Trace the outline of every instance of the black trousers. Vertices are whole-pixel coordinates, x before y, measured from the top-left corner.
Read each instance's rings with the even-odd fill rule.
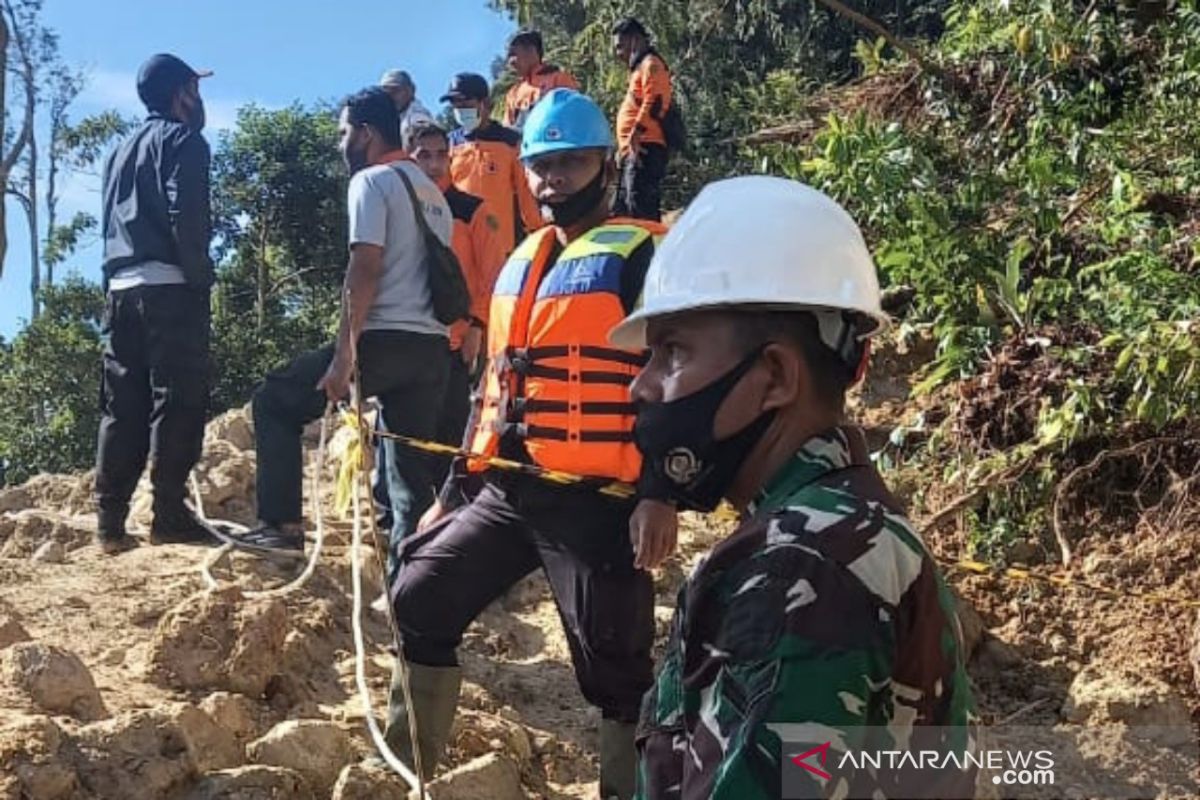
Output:
[[[470,412],[470,400],[472,385],[472,376],[468,366],[463,360],[459,351],[452,351],[450,367],[442,414],[439,420],[436,438],[438,442],[457,447],[463,443],[463,438]]]
[[[186,480],[201,454],[209,391],[210,311],[208,291],[178,285],[136,287],[108,293],[102,331],[104,341],[100,397],[101,417],[98,436],[96,489],[101,535],[117,535],[122,529],[129,503],[149,457],[156,510],[182,503],[187,491]]]
[[[665,146],[657,144],[644,144],[642,153],[625,157],[622,161],[620,180],[613,211],[616,215],[648,220],[660,221],[662,196],[661,185],[666,175],[669,153]]]
[[[458,447],[463,444],[464,431],[469,417],[472,377],[459,352],[452,350],[446,391],[435,437],[436,442]],[[385,445],[385,440],[380,439],[375,446],[375,467],[372,484],[372,494],[381,528],[391,529],[394,520],[391,512],[387,479],[388,449]],[[439,485],[443,482],[453,461],[453,457],[434,456],[429,459],[436,467]],[[376,432],[385,429],[382,420],[376,419]],[[401,446],[397,448],[401,457],[412,451]]]
[[[327,401],[324,393],[315,387],[332,361],[335,347],[330,346],[303,354],[282,369],[268,375],[253,397],[257,460],[256,495],[260,520],[275,525],[301,521],[303,471],[301,441],[303,426],[323,416]],[[377,397],[381,403],[386,427],[392,433],[425,439],[433,437],[441,412],[450,359],[447,337],[402,331],[371,330],[362,334],[357,345],[363,397]],[[420,453],[405,450],[397,459],[394,444],[389,442],[387,472],[389,499],[393,512],[393,537],[411,530],[432,501],[438,476],[430,458]]]
[[[399,569],[390,593],[402,635],[404,653],[414,663],[430,666],[457,665],[456,650],[468,625],[490,604],[524,576],[541,566],[548,578],[565,630],[577,679],[584,697],[608,718],[632,723],[637,719],[641,698],[652,682],[653,590],[649,573],[635,569],[627,529],[632,505],[578,490],[540,487],[523,481],[507,486],[490,481],[473,501],[428,530],[407,538],[401,545]]]

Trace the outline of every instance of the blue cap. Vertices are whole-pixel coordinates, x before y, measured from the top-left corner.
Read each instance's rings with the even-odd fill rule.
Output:
[[[549,153],[571,150],[596,148],[613,149],[613,139],[608,121],[603,111],[591,98],[574,90],[558,88],[546,94],[531,109],[524,125],[520,153],[521,160],[530,160]]]

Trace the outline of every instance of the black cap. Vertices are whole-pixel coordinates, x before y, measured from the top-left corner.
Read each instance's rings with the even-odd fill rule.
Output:
[[[142,64],[137,77],[137,89],[139,97],[149,109],[161,109],[170,103],[176,91],[192,80],[210,76],[212,71],[196,71],[176,56],[169,54],[155,54]]]
[[[440,98],[441,102],[460,100],[483,100],[489,98],[489,88],[486,79],[481,75],[474,73],[458,73],[453,78],[447,93]]]

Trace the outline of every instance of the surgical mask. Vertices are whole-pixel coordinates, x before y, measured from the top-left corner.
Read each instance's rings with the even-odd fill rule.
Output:
[[[776,416],[776,409],[765,412],[735,434],[720,440],[714,439],[713,428],[716,415],[726,398],[762,354],[761,347],[749,354],[729,371],[706,386],[686,396],[667,402],[642,404],[639,408],[634,430],[635,441],[658,483],[666,487],[670,498],[684,508],[707,512],[716,508],[731,486],[750,451],[758,442]]]
[[[595,177],[580,190],[568,196],[566,200],[555,203],[543,203],[542,207],[558,227],[568,227],[576,223],[598,206],[604,198],[607,188],[605,181],[606,169],[602,166]]]
[[[453,114],[456,121],[462,128],[468,131],[472,131],[478,127],[481,121],[481,115],[477,108],[470,107],[468,108],[454,108]]]

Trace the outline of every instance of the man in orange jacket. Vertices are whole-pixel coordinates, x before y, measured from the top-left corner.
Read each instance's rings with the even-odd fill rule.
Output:
[[[518,82],[509,89],[506,95],[503,121],[505,125],[520,131],[530,108],[545,94],[555,88],[578,89],[578,83],[571,74],[555,65],[543,62],[544,53],[542,36],[538,30],[524,29],[517,32],[510,40],[507,52],[507,65],[518,78]]]
[[[619,109],[616,124],[621,176],[615,209],[616,213],[642,219],[661,220],[661,183],[665,176],[669,155],[662,122],[672,102],[672,89],[670,75],[665,63],[652,46],[647,32],[641,22],[630,16],[618,22],[613,28],[614,50],[618,59],[631,70],[628,89]]]
[[[440,100],[453,105],[455,121],[461,126],[450,133],[450,174],[453,184],[460,190],[484,199],[490,205],[500,224],[498,238],[501,251],[507,256],[524,235],[542,226],[541,211],[529,189],[519,157],[520,134],[490,119],[491,105],[488,83],[482,76],[472,73],[460,73],[455,76],[447,92]]]
[[[500,223],[487,201],[457,188],[450,181],[448,135],[443,129],[433,124],[416,127],[409,140],[409,151],[412,158],[444,193],[453,218],[451,246],[461,265],[471,295],[471,315],[469,321],[461,321],[450,326],[450,346],[453,358],[445,403],[437,437],[438,441],[456,446],[462,443],[470,406],[471,378],[478,364],[484,332],[487,324],[493,287],[506,257],[499,243]]]

